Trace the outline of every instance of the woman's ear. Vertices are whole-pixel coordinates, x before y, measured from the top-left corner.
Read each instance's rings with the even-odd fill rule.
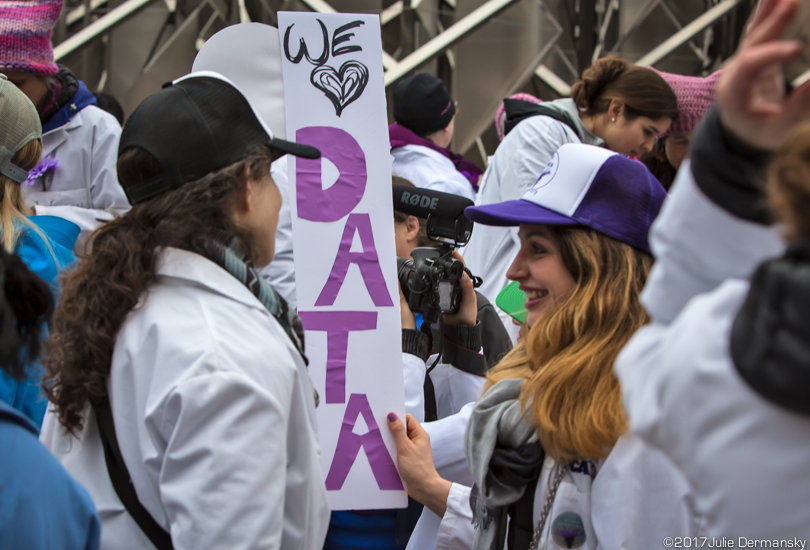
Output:
[[[612,99],[608,109],[608,117],[612,122],[616,122],[621,114],[623,113],[624,107],[624,103],[617,99]]]
[[[235,191],[235,212],[237,215],[248,214],[253,210],[252,189],[253,182],[247,176],[247,168],[244,176],[244,185],[236,190]]]
[[[409,242],[417,240],[420,228],[420,224],[418,218],[414,216],[408,216],[405,222],[407,230],[406,237]]]

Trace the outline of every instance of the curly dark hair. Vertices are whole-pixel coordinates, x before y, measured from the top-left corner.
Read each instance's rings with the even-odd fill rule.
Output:
[[[76,437],[83,428],[86,403],[100,404],[108,399],[106,386],[117,334],[126,317],[157,279],[156,266],[160,250],[165,247],[179,248],[205,255],[206,242],[237,237],[250,259],[254,256],[254,246],[249,235],[235,223],[232,214],[239,191],[244,190],[248,178],[257,179],[268,172],[277,154],[269,147],[260,147],[247,155],[243,160],[136,205],[130,211],[96,230],[91,237],[92,254],[81,254],[78,265],[63,277],[61,294],[43,361],[46,371],[42,384],[43,390],[54,406],[60,422],[67,432]],[[117,167],[120,183],[124,188],[159,174],[163,170],[155,158],[143,149],[129,148],[119,156]]]
[[[8,252],[0,245],[0,333],[0,369],[16,380],[23,380],[27,374],[26,367],[38,358],[42,334],[53,313],[54,300],[47,283],[29,269],[17,254]]]

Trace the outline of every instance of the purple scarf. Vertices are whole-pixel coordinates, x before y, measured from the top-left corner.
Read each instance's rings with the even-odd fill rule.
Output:
[[[407,145],[417,145],[426,147],[439,153],[452,161],[457,171],[463,175],[471,184],[473,188],[477,191],[479,178],[483,171],[473,163],[465,159],[460,155],[437,145],[427,139],[418,136],[410,130],[395,123],[389,126],[389,137],[392,150]]]

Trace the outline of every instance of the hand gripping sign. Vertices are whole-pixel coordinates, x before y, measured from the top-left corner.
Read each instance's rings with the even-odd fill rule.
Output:
[[[305,327],[310,374],[322,400],[317,410],[325,482],[332,510],[401,508],[407,506],[407,496],[395,466],[396,447],[386,425],[386,413],[393,411],[404,418],[404,390],[401,350],[401,334],[393,226],[390,147],[388,137],[379,18],[375,15],[280,12],[279,21],[288,136],[321,149],[321,160],[288,159],[296,278],[299,312]]]

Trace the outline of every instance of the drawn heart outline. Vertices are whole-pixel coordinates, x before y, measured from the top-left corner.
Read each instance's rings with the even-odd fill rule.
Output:
[[[341,116],[343,110],[361,96],[369,80],[368,69],[362,63],[355,61],[347,61],[341,65],[340,70],[335,70],[332,66],[323,65],[316,67],[311,74],[311,82],[317,89],[321,90],[332,103],[336,111],[337,116]]]

